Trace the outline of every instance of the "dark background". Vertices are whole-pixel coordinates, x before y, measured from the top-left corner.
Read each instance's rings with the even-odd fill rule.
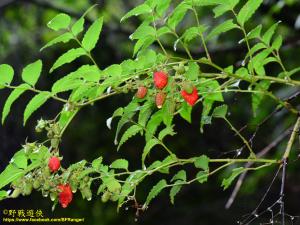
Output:
[[[44,90],[50,89],[54,81],[89,61],[81,59],[63,67],[52,74],[47,73],[56,58],[75,44],[59,44],[40,53],[39,49],[57,34],[46,28],[46,23],[59,12],[65,12],[77,18],[93,4],[98,3],[98,7],[90,13],[88,18],[90,22],[100,15],[105,15],[105,23],[101,38],[93,54],[101,68],[117,63],[132,56],[133,43],[128,38],[140,22],[138,17],[122,24],[118,23],[123,15],[141,1],[123,0],[98,1],[78,0],[30,0],[26,1],[0,0],[0,63],[9,63],[15,68],[16,74],[15,84],[20,83],[20,74],[23,67],[39,58],[43,60],[44,66],[43,75],[38,82],[38,88]],[[45,217],[68,217],[85,218],[85,224],[121,224],[166,225],[187,224],[191,225],[198,224],[235,224],[256,207],[270,184],[277,169],[273,167],[260,171],[250,173],[231,208],[226,211],[224,207],[233,189],[223,191],[220,186],[222,175],[213,177],[204,185],[195,184],[184,187],[175,200],[175,205],[170,204],[167,192],[163,192],[150,206],[148,210],[143,213],[135,221],[135,211],[130,207],[117,213],[115,203],[102,203],[99,196],[94,196],[92,201],[83,201],[79,193],[75,194],[75,199],[67,209],[57,207],[55,211],[51,212],[52,203],[49,198],[43,198],[40,193],[34,192],[29,196],[0,202],[0,209],[42,209]],[[135,162],[139,162],[144,143],[143,138],[138,137],[130,141],[118,152],[113,144],[114,130],[106,129],[106,120],[117,107],[126,105],[130,101],[132,94],[125,96],[116,96],[97,103],[94,107],[87,107],[80,112],[66,131],[60,150],[64,158],[62,163],[65,167],[82,159],[90,161],[102,155],[106,164],[118,158],[124,157],[132,163],[132,167],[136,167]],[[179,156],[188,157],[204,154],[214,157],[233,157],[242,143],[222,121],[216,120],[211,126],[206,127],[204,135],[199,132],[199,123],[202,107],[198,104],[193,110],[193,121],[192,125],[179,118],[175,118],[177,137],[167,139],[167,143]],[[285,39],[281,53],[284,63],[289,70],[299,66],[300,54],[300,31],[296,21],[300,13],[300,3],[296,0],[267,0],[261,7],[252,21],[246,25],[251,28],[260,23],[267,27],[280,20],[282,21],[278,31]],[[15,105],[5,124],[0,127],[0,169],[4,169],[14,152],[21,148],[26,139],[30,142],[41,138],[33,131],[38,118],[51,119],[58,113],[62,105],[51,100],[37,112],[33,116],[24,128],[22,124],[22,116],[24,109],[32,94],[26,93]],[[250,95],[228,94],[225,101],[230,105],[230,120],[238,129],[248,124],[249,128],[242,133],[249,139],[255,130],[255,125],[274,110],[275,104],[270,99],[266,99],[256,118],[252,118]],[[245,46],[238,44],[242,34],[236,32],[231,32],[214,40],[208,45],[214,61],[222,66],[233,64],[239,66],[246,51]],[[253,141],[253,145],[256,152],[260,151],[293,125],[296,118],[283,109],[271,117],[259,130]],[[292,158],[289,164],[286,185],[286,212],[295,216],[300,215],[299,203],[300,199],[299,162],[297,158],[299,151],[299,142],[293,150]],[[278,176],[260,210],[265,209],[279,198],[280,184],[280,176]],[[209,8],[198,9],[202,22],[212,27],[225,18],[215,20]],[[152,185],[157,182],[159,176],[153,176],[139,187],[138,197],[142,203]],[[278,97],[285,98],[298,91],[294,88],[274,86],[273,91]],[[286,137],[273,148],[266,157],[280,156],[284,150],[287,141]],[[202,47],[196,44],[190,47],[192,52],[196,57],[204,56]],[[270,213],[266,213],[251,224],[260,224],[272,218]],[[0,105],[2,107],[9,93],[7,90],[1,90]],[[191,21],[188,16],[178,29],[181,34]],[[267,73],[274,74],[280,70],[277,66],[268,67]],[[170,52],[174,49],[172,40],[163,42]],[[296,108],[299,104],[299,97],[291,102]],[[162,157],[159,152],[151,156]],[[278,212],[278,208],[274,208],[274,213]],[[182,50],[178,49],[177,53],[180,54]],[[293,79],[299,79],[296,74]],[[96,183],[93,189],[97,189]]]

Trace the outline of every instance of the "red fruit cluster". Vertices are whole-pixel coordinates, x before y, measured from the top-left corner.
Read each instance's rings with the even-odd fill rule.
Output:
[[[53,173],[58,171],[60,167],[60,159],[58,157],[54,156],[53,156],[49,159],[48,166],[51,172],[53,172]]]
[[[136,96],[137,98],[142,99],[147,95],[147,91],[148,91],[146,87],[144,86],[140,86],[137,91]]]
[[[69,184],[65,184],[67,185],[59,185],[58,187],[60,191],[59,196],[59,202],[63,208],[66,208],[72,200],[73,198],[73,194],[71,188]]]
[[[182,96],[187,103],[191,106],[193,106],[196,102],[197,101],[199,96],[198,97],[198,92],[196,88],[197,87],[193,87],[193,91],[190,93],[189,94],[186,90],[182,90],[181,93]]]
[[[155,97],[155,101],[156,105],[159,109],[162,108],[163,105],[165,101],[166,95],[164,92],[161,91],[157,93]]]
[[[153,75],[154,81],[154,83],[156,87],[157,88],[161,90],[162,89],[167,85],[168,81],[168,76],[165,72],[161,71],[156,71],[158,72],[154,72],[154,77]]]

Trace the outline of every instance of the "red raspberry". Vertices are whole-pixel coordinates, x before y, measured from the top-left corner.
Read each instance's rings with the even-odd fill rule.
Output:
[[[57,172],[60,167],[60,159],[57,157],[53,156],[49,159],[48,166],[51,172]]]
[[[60,191],[59,196],[59,202],[63,208],[66,208],[70,202],[71,202],[73,198],[73,194],[71,188],[69,184],[65,184],[67,185],[59,185],[58,187]]]
[[[183,90],[182,89],[181,94],[184,99],[189,105],[193,106],[196,102],[198,99],[198,92],[196,88],[197,87],[193,87],[193,89],[192,93],[189,94],[187,91]]]
[[[137,98],[142,99],[147,95],[147,93],[148,89],[144,86],[140,86],[137,91],[136,96]]]
[[[168,76],[165,72],[161,71],[156,71],[158,72],[154,72],[154,82],[155,86],[159,89],[162,89],[167,85],[168,81]]]
[[[164,92],[158,92],[155,97],[155,101],[156,105],[159,109],[162,108],[163,105],[165,101],[166,95]]]

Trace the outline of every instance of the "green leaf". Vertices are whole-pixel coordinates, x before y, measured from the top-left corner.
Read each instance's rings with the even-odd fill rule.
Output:
[[[99,171],[100,169],[101,164],[102,166],[102,162],[103,158],[101,157],[98,158],[93,160],[92,162],[92,166],[95,170]]]
[[[65,43],[69,42],[72,38],[73,40],[73,38],[72,34],[68,33],[65,33],[57,37],[50,41],[39,50],[41,51],[45,50],[44,49],[54,45],[58,43]]]
[[[209,174],[208,171],[199,171],[196,176],[197,180],[200,184],[207,182]]]
[[[174,125],[170,126],[168,126],[159,132],[158,139],[162,141],[167,135],[173,136],[177,133],[173,130]]]
[[[51,94],[52,93],[46,92],[41,92],[33,97],[27,105],[24,112],[24,121],[23,123],[25,127],[26,122],[33,112],[37,110],[40,107],[50,98]]]
[[[160,111],[155,112],[151,117],[147,124],[146,128],[146,132],[145,136],[146,142],[150,140],[155,134],[157,130],[159,125],[163,122],[163,115],[164,117],[162,110],[158,110]]]
[[[27,83],[32,86],[36,86],[35,85],[39,78],[42,70],[42,61],[40,60],[35,61],[35,62],[28,65],[23,69],[22,76],[23,81]]]
[[[99,37],[100,34],[102,29],[103,23],[103,17],[101,17],[95,21],[89,28],[85,34],[82,41],[82,45],[84,49],[90,52],[96,45],[98,41]]]
[[[143,14],[147,14],[152,12],[152,10],[147,4],[143,4],[141,5],[140,5],[134,8],[127,13],[122,17],[120,21],[122,22],[127,19],[133,16],[137,16]]]
[[[141,126],[145,127],[145,126],[151,115],[154,108],[154,105],[152,101],[149,101],[145,102],[143,106],[140,107],[139,117],[138,118],[138,122]]]
[[[238,28],[238,25],[234,24],[232,19],[231,19],[229,20],[228,20],[217,26],[207,35],[206,40],[209,40],[213,38],[214,37],[233,29]]]
[[[116,179],[112,178],[111,178],[110,179],[106,184],[109,191],[113,193],[118,193],[121,189],[121,185]]]
[[[169,7],[171,2],[173,1],[171,0],[165,0],[163,1],[159,0],[157,4],[157,8],[156,9],[157,13],[159,16],[163,16],[163,15]]]
[[[264,34],[262,37],[263,42],[268,46],[269,46],[272,38],[278,25],[280,22],[273,24]]]
[[[260,25],[257,26],[248,33],[247,36],[248,40],[256,38],[259,38],[261,33],[262,27],[261,23]]]
[[[185,102],[183,102],[179,112],[181,117],[187,121],[187,122],[191,123],[191,119],[192,121],[191,117],[192,109],[193,107],[189,105]]]
[[[232,174],[228,177],[229,178],[223,179],[221,187],[222,185],[224,190],[228,188],[237,176],[238,176],[245,171],[245,168],[241,167],[237,168],[236,168],[232,170]]]
[[[84,23],[85,21],[83,17],[82,17],[74,23],[71,28],[71,30],[74,36],[76,36],[84,30]]]
[[[256,116],[256,112],[262,101],[265,96],[263,93],[253,93],[252,96],[252,108],[254,116]],[[255,91],[267,91],[269,88],[271,84],[271,82],[269,81],[263,80],[259,82],[258,82],[255,87]]]
[[[170,200],[172,204],[174,204],[175,198],[176,195],[178,194],[182,187],[182,185],[179,185],[183,182],[181,181],[176,181],[174,186],[172,186],[172,188],[170,190]]]
[[[190,7],[186,2],[181,2],[173,11],[167,22],[168,26],[172,28],[171,29],[175,30],[176,26],[182,21],[185,15]]]
[[[211,116],[209,116],[210,111],[211,111],[214,101],[215,100],[205,99],[204,98],[203,105],[203,110],[201,116],[200,129],[202,133],[203,131],[203,126],[207,124],[211,124]]]
[[[199,168],[205,170],[205,171],[209,169],[209,159],[206,155],[202,155],[202,156],[195,158],[195,160],[194,164],[196,168]]]
[[[48,22],[47,26],[51,29],[57,31],[59,30],[68,28],[69,24],[70,26],[71,19],[69,15],[63,13],[59,13],[61,14],[56,15],[52,20]]]
[[[57,80],[53,85],[51,89],[51,91],[54,95],[55,94],[63,92],[72,90],[76,88],[77,88],[85,82],[81,79],[71,77],[67,76],[66,76],[61,79]]]
[[[199,85],[197,87],[198,91],[199,89],[199,94],[200,94],[206,99],[223,102],[224,101],[222,93],[220,91],[220,86],[218,82],[218,81],[213,80],[209,80],[202,78],[204,79],[200,79]]]
[[[191,27],[186,30],[183,34],[181,38],[182,38],[185,43],[187,43],[191,41],[202,34],[204,33],[207,28],[206,26],[202,25],[198,26],[200,27]]]
[[[0,67],[0,89],[4,87],[1,85],[10,85],[11,81],[12,82],[14,74],[14,70],[13,69],[10,65],[6,64],[1,64]]]
[[[11,163],[15,165],[19,168],[21,169],[25,169],[27,167],[28,161],[27,156],[26,158],[25,151],[23,150],[18,151],[16,154],[15,154],[10,162]]]
[[[128,170],[128,161],[125,159],[118,159],[114,161],[110,166],[110,168],[117,169],[123,169]]]
[[[2,115],[2,124],[3,124],[6,118],[10,111],[12,105],[18,98],[23,93],[31,87],[27,84],[22,84],[17,87],[17,88],[13,90],[7,99],[3,108]]]
[[[280,35],[278,35],[275,39],[272,44],[272,48],[278,51],[282,45],[283,41],[282,36]]]
[[[263,0],[248,0],[247,2],[241,9],[237,16],[237,20],[239,24],[243,26],[252,16],[255,12],[260,6],[263,2]]]
[[[145,160],[147,156],[150,152],[151,150],[154,146],[159,144],[159,141],[158,140],[153,138],[153,139],[150,140],[146,142],[146,144],[143,151],[142,158],[142,164],[144,165]]]
[[[112,116],[113,117],[108,118],[106,122],[107,127],[110,129],[111,129],[111,123],[113,119],[113,118],[118,117],[123,115],[123,111],[124,111],[123,107],[119,107],[119,108],[115,110]]]
[[[213,117],[218,118],[225,118],[228,110],[228,106],[226,105],[223,105],[216,107],[213,112],[212,115]]]
[[[142,127],[138,125],[134,125],[130,127],[124,132],[124,133],[121,138],[121,139],[117,148],[118,151],[122,145],[132,137],[139,133],[142,129]]]
[[[7,191],[0,191],[0,200],[1,200],[5,199],[8,195]]]
[[[80,48],[75,48],[77,49],[71,49],[59,57],[54,64],[50,70],[50,72],[51,74],[54,70],[63,65],[69,63],[73,61],[79,57],[85,55],[86,55],[86,53],[84,49]]]
[[[145,205],[149,205],[150,202],[165,188],[167,184],[166,180],[163,179],[161,180],[154,186],[153,187],[148,195],[146,200]]]
[[[186,171],[185,170],[181,170],[175,174],[171,180],[171,182],[177,181],[178,180],[183,181],[185,182],[187,178],[186,173]]]
[[[21,177],[25,174],[24,170],[18,168],[12,164],[9,164],[5,169],[5,170],[1,172],[0,177],[0,189],[7,185],[8,184]]]
[[[200,69],[199,65],[195,62],[189,62],[188,67],[188,69],[186,75],[188,79],[192,81],[197,80],[199,75],[200,75]]]

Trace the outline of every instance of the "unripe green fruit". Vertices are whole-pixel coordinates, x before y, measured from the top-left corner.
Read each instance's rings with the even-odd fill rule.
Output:
[[[26,183],[23,190],[23,193],[22,193],[24,196],[29,195],[31,194],[33,187],[31,183]]]
[[[51,201],[55,201],[57,198],[58,194],[56,192],[52,192],[51,191],[50,196]]]
[[[50,182],[47,180],[46,180],[43,186],[44,191],[45,190],[49,190],[50,188]]]
[[[21,195],[21,190],[19,188],[15,188],[17,189],[14,189],[13,193],[9,196],[12,198],[16,198],[19,197],[20,193]]]
[[[33,187],[34,189],[38,189],[40,186],[40,182],[37,178],[33,183]]]
[[[194,87],[191,83],[187,82],[186,81],[183,85],[183,89],[189,94],[191,94],[193,91]]]
[[[52,138],[51,141],[51,146],[54,148],[58,148],[59,143],[59,139],[57,138]]]
[[[78,186],[78,182],[74,180],[70,180],[70,185],[73,193],[76,193]]]
[[[81,191],[85,199],[86,198],[89,202],[92,198],[92,193],[89,187],[87,186],[85,187],[84,187],[82,191]]]
[[[111,193],[107,191],[105,192],[104,192],[101,198],[101,200],[103,203],[107,202],[110,198],[111,197]]]

